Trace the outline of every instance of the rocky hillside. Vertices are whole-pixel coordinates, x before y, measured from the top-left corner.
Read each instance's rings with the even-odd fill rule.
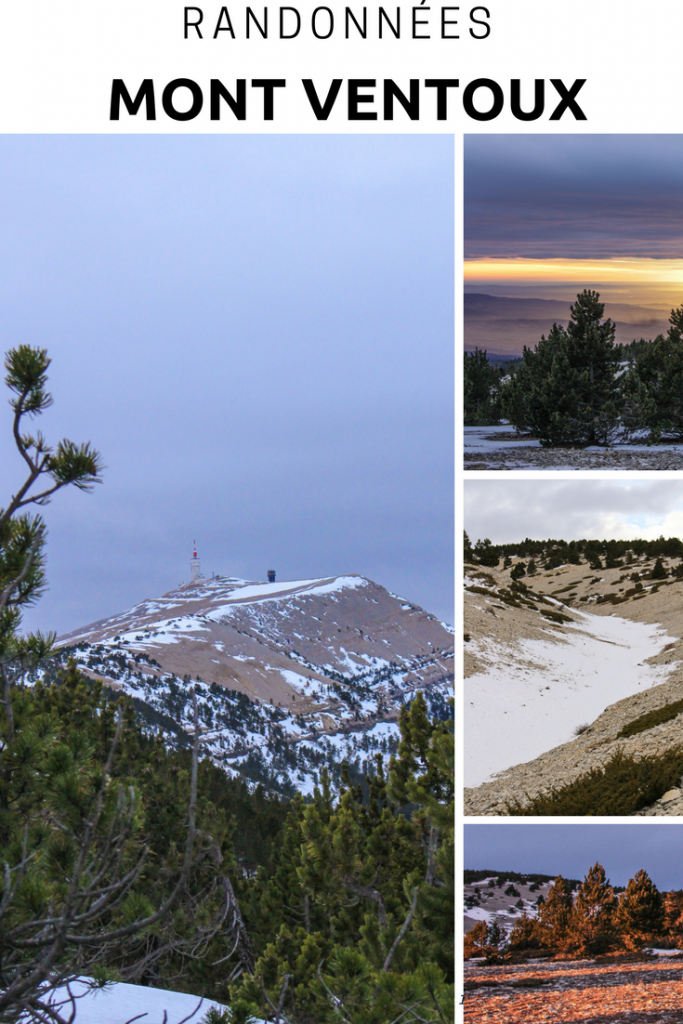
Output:
[[[509,576],[519,558],[506,571],[469,567],[465,604],[466,722],[468,706],[480,702],[488,680],[489,687],[479,720],[487,722],[494,740],[498,713],[505,711],[506,690],[515,693],[508,731],[519,740],[517,748],[528,751],[465,792],[465,813],[479,815],[506,814],[506,805],[571,782],[590,769],[603,766],[619,750],[638,759],[682,745],[683,703],[683,580],[679,577],[651,579],[655,560],[642,559],[611,569],[591,570],[586,563],[561,567],[513,582]],[[641,814],[683,814],[683,790],[676,786]],[[558,722],[565,730],[564,742],[557,742]],[[664,558],[664,566],[669,572],[675,565]],[[497,688],[498,704],[492,702]]]
[[[464,933],[469,931],[481,920],[489,924],[497,923],[502,932],[508,933],[525,913],[526,917],[536,918],[538,911],[539,896],[546,900],[554,880],[546,877],[541,881],[538,876],[523,876],[512,879],[504,873],[491,873],[486,877],[475,882],[467,882],[464,886]]]
[[[186,742],[191,716],[190,693],[193,686],[198,694],[205,743],[213,758],[231,771],[285,791],[311,789],[325,764],[336,777],[343,758],[360,766],[376,753],[389,754],[397,745],[399,708],[422,689],[434,713],[445,715],[452,686],[452,635],[439,619],[359,575],[266,584],[222,577],[199,580],[59,638],[60,662],[73,656],[85,673],[129,694],[150,724],[163,730],[171,742]]]

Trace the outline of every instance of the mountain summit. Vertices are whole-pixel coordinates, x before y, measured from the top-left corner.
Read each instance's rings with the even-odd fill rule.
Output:
[[[198,694],[206,745],[213,759],[229,770],[281,789],[311,790],[325,764],[335,777],[344,758],[361,766],[375,753],[389,754],[397,745],[399,708],[422,689],[434,713],[442,713],[452,687],[453,636],[439,619],[360,575],[344,575],[318,579],[262,583],[233,578],[196,579],[156,599],[144,601],[129,610],[67,634],[59,639],[60,661],[73,656],[84,673],[130,695],[143,715],[174,742],[184,742],[190,725],[190,690],[194,686]]]

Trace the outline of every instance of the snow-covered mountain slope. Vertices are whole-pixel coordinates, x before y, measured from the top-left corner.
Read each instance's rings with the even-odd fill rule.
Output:
[[[130,694],[150,721],[181,740],[190,723],[190,687],[197,689],[206,742],[214,759],[245,775],[281,786],[310,790],[325,763],[336,773],[341,759],[361,762],[377,752],[387,753],[395,748],[398,731],[396,723],[400,707],[422,689],[436,713],[444,710],[452,685],[452,634],[437,618],[360,575],[261,584],[234,578],[201,579],[59,638],[62,661],[72,655],[84,672]]]
[[[476,882],[464,884],[464,931],[468,932],[480,921],[484,921],[488,924],[496,923],[504,933],[509,933],[523,914],[530,918],[537,918],[539,896],[546,900],[553,883],[551,880],[539,881],[533,876],[512,880],[503,873],[499,875],[493,874]]]

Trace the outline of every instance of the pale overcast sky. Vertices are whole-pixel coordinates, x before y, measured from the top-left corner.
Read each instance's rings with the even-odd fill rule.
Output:
[[[21,342],[47,347],[53,359],[49,382],[56,403],[40,422],[49,439],[92,440],[107,465],[104,484],[93,496],[62,492],[47,509],[49,591],[25,623],[63,632],[160,594],[188,578],[192,541],[196,539],[204,570],[262,580],[271,566],[283,580],[357,571],[452,621],[453,367],[453,139],[445,136],[4,136],[0,137],[0,319],[4,350]],[[0,466],[6,494],[17,488],[23,469],[11,442],[9,406],[0,401]]]
[[[683,889],[683,824],[670,822],[653,822],[651,818],[627,824],[580,824],[531,823],[465,824],[464,867],[472,870],[512,871],[547,874],[582,879],[596,861],[602,864],[610,881],[616,885],[625,886],[638,869],[645,869],[660,890]]]
[[[516,480],[508,476],[500,480],[465,481],[465,527],[472,541],[487,537],[496,544],[532,539],[630,539],[634,538],[655,539],[661,535],[683,537],[683,480],[642,478],[633,480]]]

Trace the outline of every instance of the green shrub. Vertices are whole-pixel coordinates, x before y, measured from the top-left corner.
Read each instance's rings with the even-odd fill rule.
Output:
[[[617,750],[605,767],[592,769],[567,785],[541,793],[524,806],[517,801],[506,805],[507,814],[519,816],[604,816],[629,815],[655,803],[668,789],[677,784],[683,774],[683,747],[667,751],[664,755],[649,757],[637,760]]]
[[[256,1015],[259,1011],[259,1007],[255,1004],[242,999],[238,999],[232,1003],[230,1007],[222,1011],[211,1008],[200,1024],[254,1024],[258,1019]]]
[[[573,621],[571,617],[558,612],[541,609],[541,615],[553,622],[560,624]]]
[[[671,720],[675,718],[683,712],[683,700],[679,700],[662,706],[647,713],[641,716],[624,726],[619,733],[617,738],[626,738],[647,730],[651,729],[660,724]]]

